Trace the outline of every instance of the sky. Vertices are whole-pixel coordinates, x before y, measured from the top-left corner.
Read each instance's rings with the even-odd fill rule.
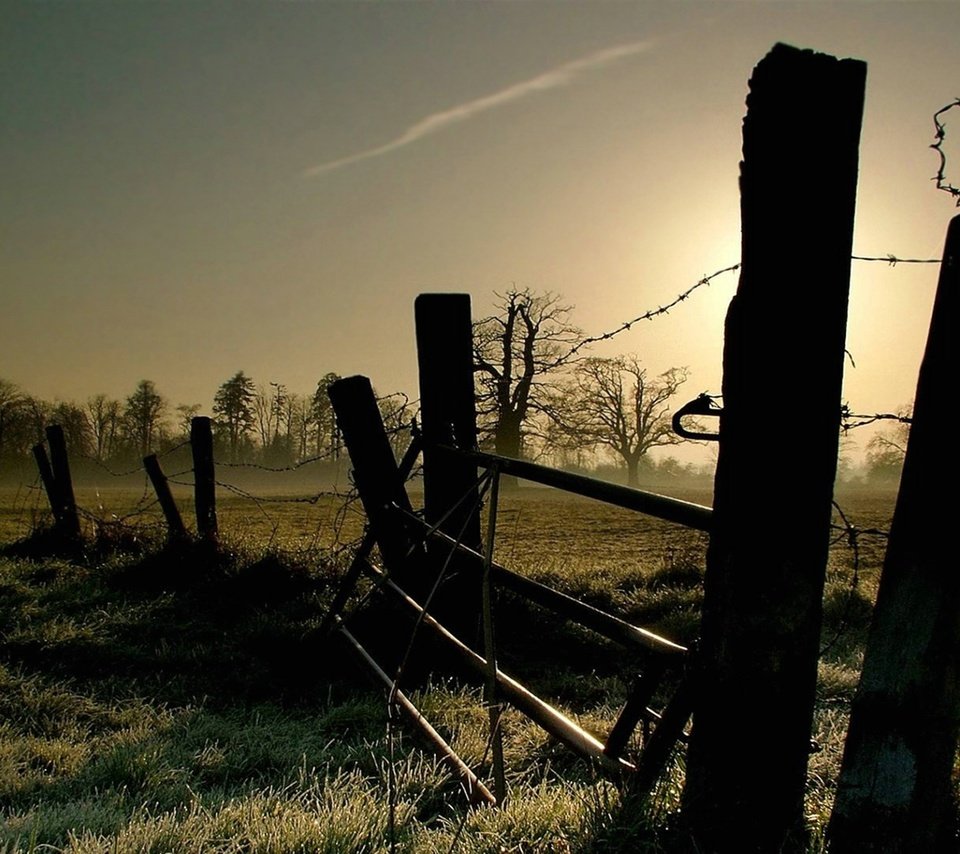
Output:
[[[146,377],[172,402],[210,407],[218,385],[241,369],[258,383],[283,382],[292,392],[311,393],[324,373],[367,374],[380,392],[417,391],[412,302],[420,292],[469,292],[476,318],[490,313],[497,294],[514,287],[559,293],[585,334],[597,334],[670,300],[702,277],[739,260],[738,175],[742,122],[750,70],[777,41],[868,62],[854,254],[937,259],[955,203],[934,187],[933,113],[960,95],[960,3],[824,2],[286,2],[276,1],[4,2],[0,22],[0,376],[39,397],[80,401],[99,392],[123,399]],[[937,266],[854,262],[844,396],[855,412],[888,412],[912,399],[929,320]],[[593,349],[597,356],[636,352],[653,372],[689,367],[688,396],[720,390],[723,316],[737,283],[735,273],[719,277],[672,312]],[[948,178],[960,184],[959,108],[947,114]]]

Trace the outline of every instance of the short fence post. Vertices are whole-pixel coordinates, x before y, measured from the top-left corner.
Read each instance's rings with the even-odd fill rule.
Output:
[[[56,485],[49,459],[45,446],[41,443],[33,447],[33,454],[37,464],[41,481],[47,494],[48,499],[55,522],[59,526],[61,522],[60,504],[57,495]]]
[[[415,311],[420,391],[421,425],[423,440],[424,511],[427,522],[434,524],[446,517],[440,525],[441,530],[478,552],[482,549],[476,466],[469,461],[442,457],[435,450],[436,445],[446,445],[473,451],[477,444],[477,434],[473,368],[473,346],[470,298],[468,294],[421,294],[416,298]]]
[[[176,539],[186,539],[187,533],[181,515],[170,490],[169,484],[162,470],[156,455],[152,454],[142,459],[144,468],[155,490],[168,527],[170,536]]]
[[[212,425],[210,417],[199,416],[192,418],[190,436],[194,473],[195,506],[198,536],[211,541],[216,541],[218,534],[215,488],[216,483],[213,447]]]
[[[377,540],[381,555],[389,570],[399,578],[403,578],[410,543],[397,514],[390,511],[394,505],[408,511],[411,507],[383,423],[370,380],[362,376],[352,376],[333,382],[327,390],[349,454],[355,483],[366,514]]]
[[[860,132],[867,65],[778,44],[754,69],[744,124],[741,172],[742,260],[740,284],[727,314],[723,363],[723,406],[711,536],[707,559],[702,637],[703,670],[696,700],[683,801],[685,817],[699,846],[713,852],[804,850],[803,803],[815,696],[824,586],[841,413],[841,394]],[[790,485],[769,501],[770,461],[782,457],[786,435],[790,435]],[[803,415],[786,421],[785,408]]]
[[[944,436],[954,418],[957,300],[960,289],[960,219],[959,215],[950,222],[926,349],[918,378],[913,417],[893,520],[859,686],[853,705],[830,831],[830,852],[901,852],[954,850],[951,773],[954,766],[960,721],[960,577],[950,556],[956,554],[954,506],[934,485],[952,480]]]
[[[51,425],[46,428],[47,441],[50,447],[50,460],[57,501],[59,508],[59,515],[55,513],[59,527],[66,536],[75,538],[80,536],[80,527],[69,464],[64,433],[61,425]]]

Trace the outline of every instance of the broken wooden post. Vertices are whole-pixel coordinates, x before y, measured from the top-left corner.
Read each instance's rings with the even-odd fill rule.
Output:
[[[858,163],[866,64],[778,44],[754,69],[744,122],[741,173],[742,263],[740,282],[726,318],[723,370],[723,403],[711,538],[707,559],[702,637],[703,667],[688,758],[682,809],[698,846],[711,852],[786,851],[803,849],[803,801],[816,685],[818,652],[841,411],[841,392]],[[770,461],[784,455],[784,432],[792,433],[789,487],[769,501]],[[785,406],[801,415],[785,427]]]
[[[55,513],[57,525],[63,535],[72,538],[80,537],[80,525],[71,476],[64,432],[60,425],[51,425],[46,428],[47,441],[50,448],[50,461],[57,503],[60,511]]]
[[[190,441],[193,461],[195,505],[198,536],[209,541],[216,542],[218,535],[215,486],[216,482],[211,418],[203,416],[196,416],[191,419]]]
[[[143,458],[144,468],[155,490],[168,527],[169,536],[174,539],[186,539],[187,533],[181,515],[172,495],[167,479],[163,473],[155,453]]]
[[[421,422],[423,441],[424,512],[426,520],[470,548],[479,551],[482,547],[476,466],[470,460],[438,455],[437,446],[447,446],[472,451],[478,446],[473,371],[473,342],[470,298],[468,294],[441,294],[420,294],[415,301],[415,313],[420,392]]]
[[[960,727],[960,577],[949,555],[955,554],[953,506],[934,486],[951,479],[948,452],[943,443],[944,430],[952,421],[956,363],[956,328],[960,274],[960,219],[959,215],[950,222],[926,349],[919,375],[909,439],[858,691],[854,699],[830,831],[830,851],[896,854],[903,852],[956,850],[952,776]]]
[[[327,390],[350,457],[354,480],[366,514],[375,535],[383,561],[392,574],[406,580],[405,571],[410,543],[399,515],[393,511],[394,506],[413,512],[386,433],[370,380],[362,376],[352,376],[333,382]]]

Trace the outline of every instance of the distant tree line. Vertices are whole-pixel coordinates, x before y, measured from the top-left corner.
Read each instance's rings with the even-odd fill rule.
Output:
[[[642,481],[707,476],[704,466],[685,465],[670,456],[655,462],[649,451],[681,443],[671,426],[673,400],[689,376],[685,367],[672,367],[655,374],[634,353],[602,358],[585,352],[589,341],[571,319],[572,309],[555,294],[514,288],[497,295],[494,314],[474,322],[474,371],[481,446],[505,456],[538,460],[560,467],[591,471],[635,485]],[[172,405],[151,380],[142,379],[128,397],[118,400],[99,393],[82,403],[42,400],[0,378],[0,461],[26,461],[51,422],[61,424],[72,452],[102,463],[128,464],[154,452],[162,452],[188,440],[191,419],[202,411],[200,403]],[[257,383],[241,370],[217,387],[213,400],[215,454],[220,461],[282,468],[313,459],[337,460],[342,454],[342,438],[326,391],[340,376],[333,372],[322,375],[311,395],[293,392],[282,382]],[[874,435],[866,447],[865,479],[881,483],[899,477],[910,425],[900,422]],[[417,413],[405,394],[390,394],[377,400],[398,459],[409,441],[409,425]],[[840,470],[851,472],[848,459],[843,457]]]
[[[127,398],[117,399],[99,393],[82,402],[44,400],[0,377],[0,462],[20,463],[31,458],[33,446],[44,441],[47,425],[61,424],[71,454],[105,464],[130,465],[150,453],[162,453],[188,440],[192,417],[202,413],[200,404],[172,405],[152,380],[142,379]],[[276,381],[258,385],[244,372],[240,370],[215,390],[212,412],[216,456],[223,461],[279,467],[289,466],[314,458],[337,460],[341,455],[342,441],[326,388],[340,377],[332,372],[321,377],[311,395],[290,392],[285,384]],[[380,400],[383,416],[398,449],[404,448],[410,435],[402,429],[414,417],[409,402],[403,395],[390,395]]]

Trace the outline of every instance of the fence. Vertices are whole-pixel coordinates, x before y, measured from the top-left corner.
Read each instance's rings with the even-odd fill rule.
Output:
[[[863,75],[862,65],[779,48],[755,72],[744,142],[744,254],[740,286],[727,318],[715,507],[710,509],[477,450],[469,299],[463,295],[423,295],[416,305],[423,430],[397,465],[368,379],[357,376],[336,382],[329,391],[352,461],[357,489],[370,525],[326,618],[388,690],[389,703],[419,727],[463,781],[474,802],[502,800],[505,790],[499,747],[499,701],[509,701],[559,740],[609,773],[629,776],[640,793],[652,787],[693,712],[683,809],[697,838],[712,851],[797,848],[813,702],[833,476],[842,412],[840,393]],[[946,505],[928,486],[941,470],[937,432],[948,419],[948,366],[955,364],[954,331],[960,264],[960,217],[950,225],[908,450],[861,686],[854,706],[832,828],[834,851],[941,849],[948,834],[951,782],[959,725],[960,582],[943,568],[951,549]],[[526,479],[710,532],[702,643],[696,655],[675,643],[515,573],[493,561],[499,488],[504,477]],[[497,667],[494,604],[496,588],[508,590],[606,637],[643,651],[649,662],[604,742],[586,731]],[[460,759],[401,691],[412,642],[393,661],[394,677],[376,660],[342,613],[360,576],[370,576],[377,592],[431,633],[485,683],[495,781],[493,794]],[[775,361],[778,383],[801,391],[809,428],[791,499],[780,506],[763,499],[762,486],[773,439],[756,430],[756,412],[777,411],[781,393],[758,366]],[[80,530],[61,438],[50,428],[50,460],[39,445],[35,453],[58,529],[68,539]],[[198,534],[210,543],[218,536],[209,420],[196,418],[191,436]],[[155,458],[148,468],[173,537],[185,531]],[[424,509],[416,514],[403,484],[419,453],[423,453]],[[784,201],[777,180],[785,160],[799,170],[798,193]],[[671,669],[679,674],[671,697],[659,713],[649,706]],[[625,754],[630,734],[642,722],[648,734],[636,759]],[[821,340],[810,347],[810,318],[803,307],[815,299]],[[772,738],[755,737],[772,719],[778,723]],[[479,508],[488,496],[485,539]],[[805,259],[785,271],[782,258]],[[483,644],[472,643],[478,617]],[[788,285],[776,292],[767,283],[781,280]]]

